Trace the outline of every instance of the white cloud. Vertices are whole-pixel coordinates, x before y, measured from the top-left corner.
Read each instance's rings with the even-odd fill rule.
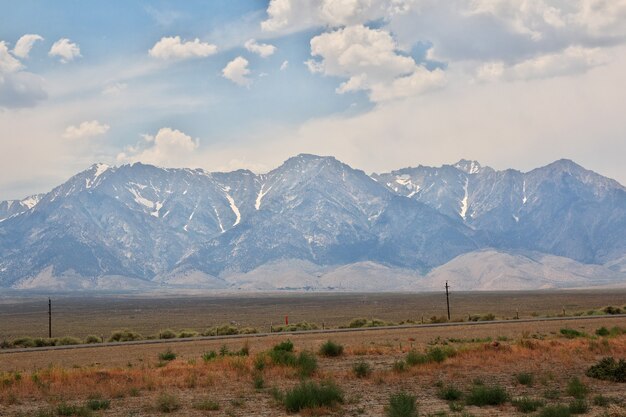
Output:
[[[71,61],[78,57],[81,57],[80,49],[78,45],[72,42],[66,38],[61,38],[53,44],[48,54],[48,55],[52,57],[59,56],[62,63],[66,63]]]
[[[477,78],[482,81],[491,81],[496,79],[515,80],[525,80],[555,77],[576,74],[584,72],[593,67],[606,63],[606,58],[602,52],[598,49],[590,49],[579,47],[570,47],[558,53],[542,55],[508,66],[503,62],[499,61],[486,63],[479,67],[477,73]]]
[[[223,77],[230,80],[235,83],[241,86],[249,87],[252,83],[251,79],[247,77],[250,73],[248,66],[249,62],[245,58],[238,56],[227,64],[223,69],[222,72]]]
[[[318,26],[327,26],[334,27],[364,23],[381,19],[388,19],[397,14],[405,13],[417,0],[271,0],[267,9],[268,18],[261,23],[263,31],[273,31],[292,32]]]
[[[8,47],[5,41],[0,41],[0,74],[5,73],[10,73],[18,71],[23,68],[23,66],[20,61],[13,57],[9,52]]]
[[[286,60],[284,61],[283,61],[280,67],[281,72],[282,71],[284,71],[288,68],[289,62],[290,61]]]
[[[119,96],[123,91],[127,89],[128,85],[125,83],[118,82],[113,84],[108,85],[102,90],[102,94],[106,96]]]
[[[166,60],[173,59],[177,59],[179,60],[193,58],[200,58],[207,57],[216,53],[217,51],[217,46],[206,42],[202,42],[197,38],[192,41],[182,41],[179,35],[174,37],[162,37],[149,51],[149,55],[155,58]]]
[[[199,146],[199,141],[178,130],[165,127],[159,130],[156,135],[142,135],[143,142],[134,147],[128,147],[125,151],[117,155],[117,161],[121,163],[141,162],[160,166],[181,167],[189,166],[190,162]]]
[[[371,29],[361,25],[357,25],[318,35],[311,40],[311,54],[321,59],[306,61],[311,72],[349,78],[336,89],[339,94],[361,90],[369,91],[371,101],[385,101],[397,98],[402,98],[422,93],[432,89],[441,87],[444,83],[444,75],[442,70],[429,71],[416,63],[413,58],[399,53],[397,44],[389,33],[381,29]]]
[[[80,139],[103,135],[110,129],[109,125],[101,123],[95,119],[91,121],[86,121],[77,126],[72,125],[67,127],[64,132],[63,137],[67,139]]]
[[[33,46],[36,41],[42,41],[44,38],[39,35],[35,34],[25,34],[18,40],[13,50],[13,54],[18,57],[23,58],[28,58],[30,52]]]
[[[269,57],[275,52],[277,48],[273,45],[269,44],[257,43],[256,39],[251,39],[246,41],[244,45],[247,50],[253,53],[257,54],[263,58]]]
[[[31,107],[37,104],[38,102],[47,98],[47,94],[44,88],[44,82],[42,78],[32,73],[23,71],[24,66],[20,61],[10,54],[6,42],[0,40],[0,108],[16,108]]]

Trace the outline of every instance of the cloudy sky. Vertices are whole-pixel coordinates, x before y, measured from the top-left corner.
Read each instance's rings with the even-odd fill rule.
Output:
[[[524,171],[565,157],[626,184],[626,0],[328,0],[96,1],[60,0],[56,2],[0,0],[0,200],[18,198],[47,190],[94,163],[124,164],[137,161],[172,167],[201,167],[212,171],[245,168],[264,173],[292,155],[303,152],[331,155],[367,172],[379,172],[408,166],[449,164],[466,157],[498,169],[513,167]]]

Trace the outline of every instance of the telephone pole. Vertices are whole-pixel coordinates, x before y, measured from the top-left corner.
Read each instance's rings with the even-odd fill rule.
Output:
[[[49,330],[48,335],[49,338],[52,338],[52,315],[51,300],[49,297],[49,301],[48,306],[49,307],[48,312],[48,326]]]
[[[447,314],[448,320],[449,322],[451,318],[450,313],[449,293],[449,288],[448,281],[446,281],[445,286],[446,293],[447,309]]]

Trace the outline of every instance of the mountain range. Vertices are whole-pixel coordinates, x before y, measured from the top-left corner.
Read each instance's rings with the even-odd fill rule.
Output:
[[[167,287],[262,290],[288,289],[299,290],[406,291],[439,288],[447,279],[456,289],[475,290],[626,286],[626,188],[614,180],[599,175],[568,160],[560,160],[525,173],[513,169],[498,171],[467,160],[440,167],[423,166],[370,175],[330,157],[302,154],[286,160],[281,166],[263,175],[244,170],[225,173],[191,169],[167,169],[139,163],[114,167],[97,163],[47,193],[15,201],[0,201],[0,287],[22,289],[145,289]]]

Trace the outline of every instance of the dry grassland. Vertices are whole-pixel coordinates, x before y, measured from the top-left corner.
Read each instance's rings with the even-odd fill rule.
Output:
[[[465,404],[463,399],[451,404],[437,395],[441,386],[453,385],[465,394],[478,383],[503,387],[511,398],[526,396],[551,404],[568,404],[575,400],[567,390],[572,378],[578,378],[589,391],[584,396],[589,409],[585,416],[626,416],[626,384],[593,379],[585,376],[585,371],[602,357],[626,358],[626,334],[607,338],[592,336],[598,327],[626,326],[625,318],[598,318],[584,321],[498,324],[444,328],[377,330],[359,333],[323,335],[290,335],[296,352],[309,351],[315,353],[317,368],[310,378],[314,381],[334,381],[344,394],[343,404],[301,411],[298,415],[383,416],[391,394],[404,390],[416,397],[421,416],[506,416],[521,415],[508,399],[502,405],[481,407]],[[76,412],[68,415],[119,416],[281,416],[289,413],[275,394],[299,385],[302,376],[297,368],[275,364],[265,353],[289,336],[275,336],[245,340],[180,342],[165,345],[121,346],[62,351],[11,353],[0,355],[0,416],[55,416],[62,412]],[[399,369],[398,362],[406,360],[408,351],[425,352],[435,347],[454,350],[455,354],[440,363],[424,363]],[[345,347],[343,355],[333,358],[324,357],[316,353],[328,337]],[[223,345],[232,352],[249,347],[249,356],[226,356],[204,361],[201,355],[212,350],[218,352]],[[107,409],[93,412],[82,408],[91,398],[109,402]],[[357,378],[352,367],[359,361],[365,361],[373,370],[367,377]],[[565,338],[558,332],[563,326],[587,333],[587,337]],[[169,348],[177,357],[170,361],[159,360],[159,355]],[[515,376],[523,373],[531,375],[532,384],[522,385]],[[595,405],[597,395],[608,400],[609,404]],[[76,405],[75,410],[62,408],[68,405]],[[175,410],[165,413],[170,404]]]

